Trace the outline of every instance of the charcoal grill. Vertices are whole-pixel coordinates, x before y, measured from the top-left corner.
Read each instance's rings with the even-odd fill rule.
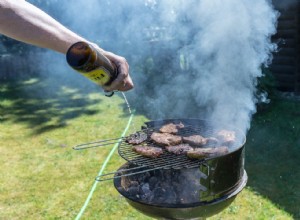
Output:
[[[155,131],[162,126],[169,123],[173,123],[177,124],[182,123],[185,125],[185,129],[180,130],[179,135],[186,136],[197,134],[207,137],[214,137],[216,133],[219,129],[228,129],[236,132],[237,139],[233,144],[229,146],[230,152],[226,155],[200,160],[192,160],[182,155],[180,156],[166,153],[160,158],[150,159],[137,155],[130,150],[131,146],[127,144],[123,143],[119,146],[119,153],[124,159],[128,161],[129,167],[133,167],[134,171],[127,171],[126,164],[119,169],[120,172],[115,174],[115,177],[122,177],[114,179],[114,184],[119,193],[122,194],[130,205],[142,213],[151,217],[162,219],[194,219],[205,218],[216,214],[222,211],[232,203],[237,195],[245,186],[248,178],[244,166],[244,146],[246,139],[245,135],[239,130],[228,125],[215,128],[210,121],[195,119],[171,119],[154,121],[146,123],[147,132],[151,132]],[[151,175],[156,170],[154,169],[164,167],[160,170],[164,173],[172,169],[178,172],[189,173],[195,176],[201,187],[196,189],[197,193],[196,200],[184,202],[169,202],[157,203],[154,201],[146,201],[141,198],[129,196],[121,185],[122,179],[128,179],[136,177],[135,172],[139,177],[145,170]],[[127,175],[131,173],[135,175]]]
[[[246,139],[245,135],[239,130],[229,125],[223,125],[219,127],[214,127],[212,122],[206,120],[196,119],[167,119],[147,122],[136,135],[146,135],[149,137],[154,132],[158,131],[160,127],[166,124],[171,123],[177,124],[182,123],[185,125],[183,129],[180,129],[177,135],[186,136],[195,135],[199,134],[205,137],[214,137],[219,130],[224,129],[236,132],[236,141],[229,145],[229,153],[225,155],[206,158],[199,160],[194,160],[189,158],[185,155],[175,155],[166,151],[159,158],[148,158],[138,154],[132,150],[132,145],[125,141],[128,137],[117,139],[113,139],[84,144],[76,146],[75,149],[83,149],[107,145],[119,141],[118,154],[128,162],[114,172],[104,174],[95,178],[99,181],[114,179],[115,188],[127,199],[128,203],[141,212],[152,217],[164,219],[191,219],[211,216],[221,211],[229,205],[240,191],[245,187],[247,180],[247,175],[244,169],[244,155],[245,151],[244,146]],[[195,174],[196,186],[194,190],[197,194],[194,200],[182,202],[175,201],[169,202],[163,202],[147,201],[136,195],[132,195],[128,194],[128,188],[121,183],[128,182],[135,178],[138,178],[144,175],[155,175],[158,170],[164,174],[171,171],[176,172]],[[151,140],[147,139],[144,145],[157,146]],[[162,178],[157,181],[163,182]]]

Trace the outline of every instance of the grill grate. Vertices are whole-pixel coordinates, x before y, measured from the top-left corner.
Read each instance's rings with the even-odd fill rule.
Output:
[[[171,169],[193,168],[198,167],[206,160],[194,160],[189,158],[185,155],[176,155],[167,151],[162,147],[164,153],[157,158],[149,158],[142,156],[138,154],[132,150],[133,145],[129,144],[123,139],[120,145],[119,144],[118,152],[120,156],[129,162],[136,165],[141,166],[146,166],[150,168],[154,168],[161,167],[168,169],[173,168]],[[216,131],[206,126],[195,126],[189,125],[180,129],[177,135],[185,137],[193,135],[200,135],[204,137],[215,137]],[[149,138],[141,145],[160,147],[156,144],[150,140],[150,137],[153,132],[159,132],[159,127],[154,127],[147,129],[137,132],[140,134],[146,134]]]

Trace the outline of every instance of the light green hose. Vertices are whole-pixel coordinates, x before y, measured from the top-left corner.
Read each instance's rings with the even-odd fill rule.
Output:
[[[93,185],[87,198],[79,213],[77,215],[75,219],[75,220],[79,220],[82,216],[91,199],[96,188],[98,183],[99,182],[95,180]],[[103,164],[99,172],[98,171],[98,176],[102,175],[102,174],[113,154],[117,148],[121,140],[117,143],[116,143],[110,152]],[[126,127],[123,132],[121,136],[121,138],[125,137],[125,135],[127,132],[129,128],[133,118],[133,114],[131,114]]]

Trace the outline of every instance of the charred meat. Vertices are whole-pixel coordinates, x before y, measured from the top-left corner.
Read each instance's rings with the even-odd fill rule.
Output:
[[[208,137],[207,139],[206,137],[206,144],[211,146],[212,145],[217,145],[219,142],[220,141],[216,138],[212,137]]]
[[[170,123],[168,124],[167,124],[163,126],[159,129],[160,132],[165,133],[176,134],[178,133],[178,129],[183,128],[184,128],[184,125],[181,123],[178,124]]]
[[[163,152],[163,150],[162,149],[158,147],[147,146],[139,145],[135,145],[137,146],[133,146],[132,150],[139,154],[146,157],[152,158],[156,158],[160,156]]]
[[[133,134],[132,134],[128,137],[127,137],[125,141],[130,144],[135,145],[140,144],[146,140],[147,140],[148,137],[146,133],[138,132]]]
[[[222,147],[210,148],[196,148],[187,152],[187,156],[190,158],[195,159],[201,159],[206,158],[219,156],[227,154],[229,151],[228,147],[224,146],[220,146]]]
[[[231,144],[235,142],[236,138],[235,132],[234,131],[226,130],[220,130],[217,134],[217,138],[224,144]]]
[[[189,145],[187,144],[178,144],[180,145],[170,146],[166,146],[166,150],[171,153],[178,155],[182,155],[187,153],[189,151],[194,149]]]
[[[207,139],[203,137],[200,135],[191,135],[193,136],[183,137],[182,138],[184,143],[186,143],[192,146],[202,146],[206,144],[207,143]]]
[[[174,135],[167,133],[161,133],[153,132],[151,136],[151,140],[155,143],[160,146],[166,146],[177,145],[181,143],[182,141],[182,137],[180,136]]]

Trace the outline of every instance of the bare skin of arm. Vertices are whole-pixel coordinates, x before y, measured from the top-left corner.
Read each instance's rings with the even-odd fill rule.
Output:
[[[43,11],[31,4],[23,0],[0,0],[0,33],[17,40],[40,47],[46,48],[65,54],[71,45],[79,41],[83,41],[88,42],[96,46],[96,45],[73,32],[54,19]],[[116,80],[114,80],[110,86],[103,87],[108,91],[115,90],[126,91],[133,88],[133,83],[129,75],[129,66],[125,58],[104,50],[97,46],[103,53],[106,56],[118,67],[119,74]]]

